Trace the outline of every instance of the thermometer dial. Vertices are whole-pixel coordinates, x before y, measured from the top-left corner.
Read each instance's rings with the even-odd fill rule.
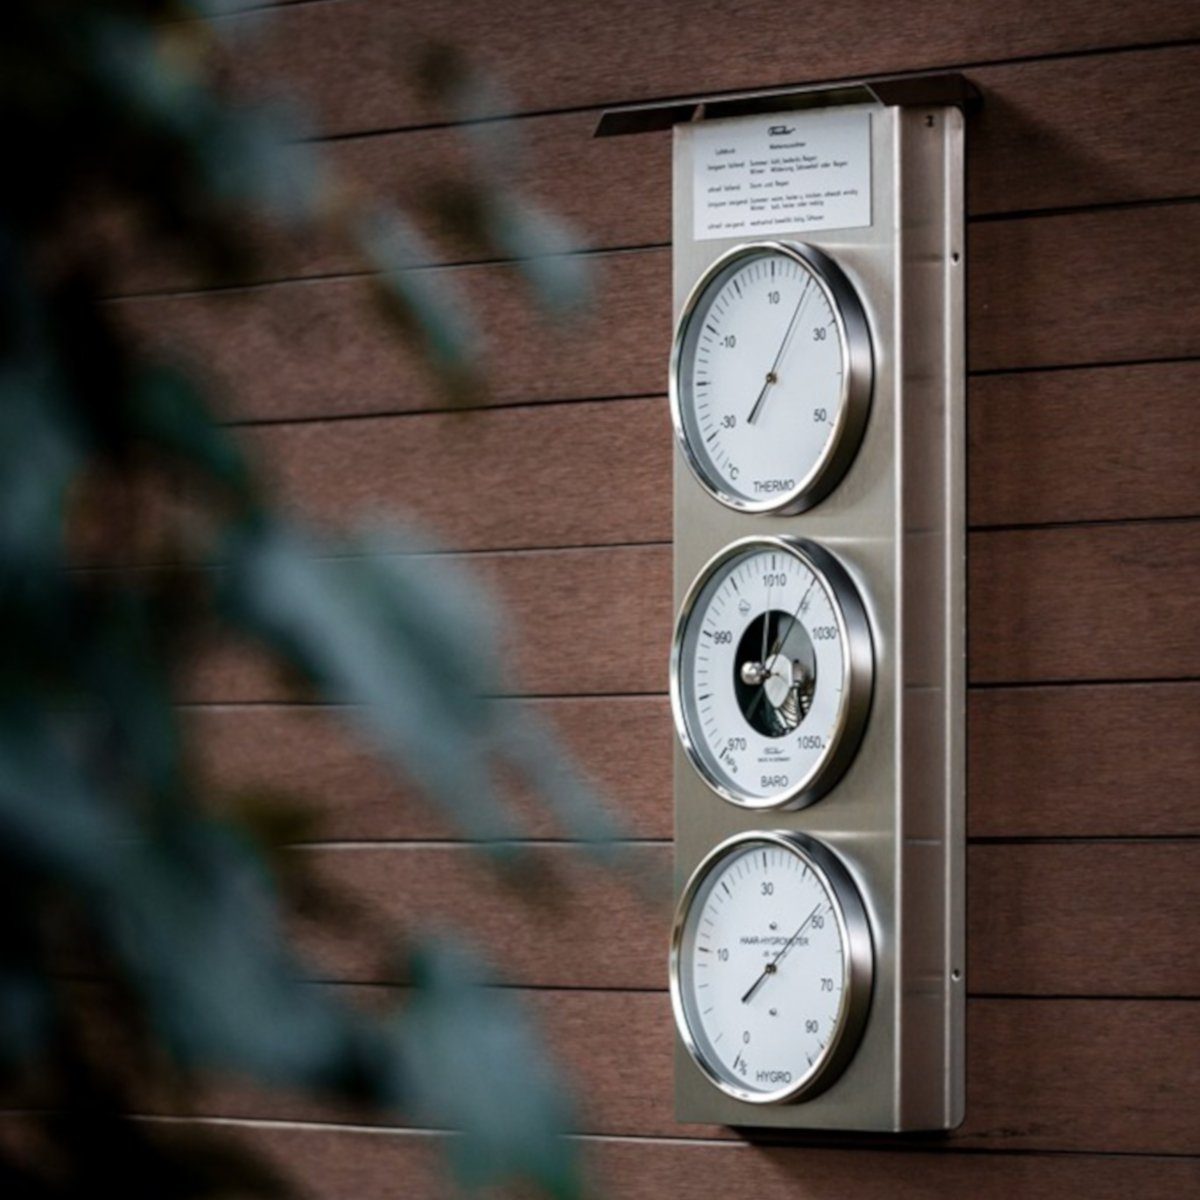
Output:
[[[717,792],[731,802],[750,808],[802,807],[819,798],[836,781],[854,754],[869,710],[873,671],[873,654],[868,623],[857,589],[837,559],[812,541],[783,538],[747,538],[728,546],[705,567],[685,598],[676,629],[672,655],[671,696],[677,731],[690,761]]]
[[[833,488],[854,458],[865,422],[872,387],[872,351],[865,313],[851,283],[830,258],[812,246],[765,242],[740,246],[717,260],[697,284],[681,314],[671,360],[670,387],[673,422],[687,461],[702,485],[722,503],[746,512],[797,512],[812,506]]]
[[[854,1053],[869,1004],[873,966],[871,936],[862,901],[846,868],[827,846],[799,834],[753,833],[736,836],[716,848],[697,868],[681,898],[673,930],[670,979],[673,1008],[681,1038],[697,1065],[717,1087],[740,1100],[765,1104],[804,1099],[831,1083]]]

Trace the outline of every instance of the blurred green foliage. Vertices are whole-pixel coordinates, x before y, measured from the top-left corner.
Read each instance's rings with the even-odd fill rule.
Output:
[[[282,929],[281,886],[269,848],[212,802],[188,769],[177,704],[181,677],[198,643],[216,631],[268,652],[315,696],[339,705],[398,771],[472,834],[501,851],[516,833],[495,782],[498,773],[531,778],[574,835],[602,842],[609,831],[593,798],[545,734],[484,697],[503,690],[487,605],[441,558],[409,554],[397,535],[377,531],[337,544],[278,512],[228,430],[214,419],[201,382],[133,346],[103,298],[113,276],[112,243],[91,236],[97,212],[116,213],[134,235],[122,252],[167,252],[216,279],[237,272],[255,253],[254,229],[280,225],[301,236],[333,230],[360,254],[402,336],[415,338],[450,387],[459,392],[476,380],[475,333],[466,308],[433,274],[408,269],[425,254],[408,216],[348,198],[291,112],[236,103],[212,87],[210,60],[224,26],[201,0],[12,0],[0,45],[0,105],[7,114],[9,167],[0,181],[0,1019],[0,1086],[27,1109],[16,1149],[0,1155],[0,1192],[9,1199],[103,1193],[163,1197],[279,1194],[281,1180],[220,1138],[120,1118],[163,1078],[184,1089],[213,1070],[375,1105],[449,1131],[463,1182],[532,1181],[553,1196],[576,1195],[581,1185],[565,1131],[570,1109],[533,1030],[480,966],[449,946],[408,939],[412,999],[395,1013],[367,1015],[311,983]],[[557,222],[530,205],[513,183],[517,147],[472,131],[475,174],[443,194],[443,213],[490,254],[519,260],[530,284],[554,311],[580,300],[583,281]],[[190,512],[167,531],[175,565],[130,566],[122,513],[141,514],[141,497],[184,483]],[[481,83],[442,50],[422,61],[452,115]],[[88,1034],[97,1016],[79,1002],[81,973],[106,981],[117,1043]],[[80,525],[102,531],[107,565],[81,569],[76,550]]]

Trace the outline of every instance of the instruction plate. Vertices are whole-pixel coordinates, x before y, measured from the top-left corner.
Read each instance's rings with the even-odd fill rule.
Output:
[[[865,227],[871,224],[871,113],[865,109],[782,113],[704,122],[694,127],[693,185],[694,237],[698,240],[791,233],[799,231]]]

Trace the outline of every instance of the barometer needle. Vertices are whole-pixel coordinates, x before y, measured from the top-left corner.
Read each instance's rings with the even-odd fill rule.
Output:
[[[766,693],[766,682],[774,673],[768,663],[768,650],[772,608],[771,603],[771,591],[768,586],[768,592],[766,609],[763,619],[763,632],[760,661],[757,665],[761,670],[761,675],[758,681],[759,685],[759,690],[745,714],[747,720],[751,719]],[[749,664],[744,664],[742,669],[744,681],[746,677],[744,673]]]
[[[768,585],[766,611],[764,615],[762,640],[760,661],[765,669],[767,666],[767,651],[769,643],[769,634],[772,610],[771,603],[771,587]]]
[[[799,613],[803,607],[816,582],[815,578],[809,585],[796,608],[791,615],[786,628],[779,636],[772,651],[772,658],[780,653],[798,619]]]
[[[763,699],[767,695],[766,688],[766,682],[774,672],[768,672],[764,677],[760,684],[759,692],[755,695],[749,707],[745,712],[745,717],[747,721],[751,720],[757,710]]]
[[[781,652],[786,641],[798,619],[800,611],[816,583],[815,578],[805,592],[796,608],[790,616],[786,628],[781,631],[768,655],[764,657],[763,665],[765,669],[768,662],[774,662]],[[749,708],[745,712],[745,717],[748,722],[757,710],[763,698],[766,694],[766,682],[775,672],[769,669],[760,683],[760,691],[754,698]]]
[[[821,906],[820,901],[817,905],[771,961],[767,963],[762,972],[741,999],[741,1003],[747,1003],[770,975],[775,974],[777,970],[778,964],[808,925],[818,913]]]
[[[747,419],[747,423],[752,425],[756,422],[771,386],[778,381],[778,370],[785,352],[789,344],[811,284],[810,278],[801,294],[773,363],[766,376],[765,382],[755,402]]]

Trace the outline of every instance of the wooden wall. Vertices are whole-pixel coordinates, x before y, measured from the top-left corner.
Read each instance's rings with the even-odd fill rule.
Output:
[[[591,318],[566,332],[536,318],[506,263],[464,263],[464,248],[442,243],[429,269],[450,272],[484,307],[493,390],[479,412],[454,413],[371,319],[354,266],[333,245],[281,245],[247,286],[205,290],[158,263],[138,268],[119,303],[131,321],[204,350],[236,403],[234,416],[296,504],[323,522],[381,509],[416,513],[502,593],[513,622],[514,698],[554,719],[621,809],[637,859],[665,878],[671,856],[670,727],[664,691],[670,621],[670,436],[663,388],[670,327],[669,135],[592,141],[600,105],[932,67],[964,69],[986,96],[968,131],[970,524],[968,1104],[965,1126],[945,1138],[750,1145],[722,1129],[678,1126],[672,1118],[664,911],[590,867],[543,821],[530,832],[566,893],[548,917],[530,896],[490,879],[452,832],[403,797],[316,710],[289,706],[273,679],[231,652],[196,676],[190,710],[208,757],[227,780],[259,778],[324,798],[312,862],[390,917],[465,915],[537,1012],[582,1089],[586,1151],[613,1197],[817,1198],[950,1196],[1167,1197],[1200,1191],[1200,962],[1194,936],[1200,900],[1200,623],[1196,618],[1200,573],[1200,10],[1192,0],[1019,0],[983,7],[952,0],[716,3],[712,0],[609,0],[605,3],[314,0],[277,7],[264,40],[243,52],[231,74],[255,91],[289,78],[312,105],[332,158],[366,187],[402,200],[462,153],[460,139],[414,91],[402,65],[412,26],[463,45],[510,87],[505,105],[529,150],[524,185],[572,221],[593,265],[598,294]],[[209,1099],[203,1115],[233,1119],[245,1138],[291,1165],[315,1198],[445,1195],[429,1165],[436,1134],[368,1131],[326,1111],[229,1091]],[[389,977],[369,950],[312,932],[323,975],[334,986],[387,986]]]

